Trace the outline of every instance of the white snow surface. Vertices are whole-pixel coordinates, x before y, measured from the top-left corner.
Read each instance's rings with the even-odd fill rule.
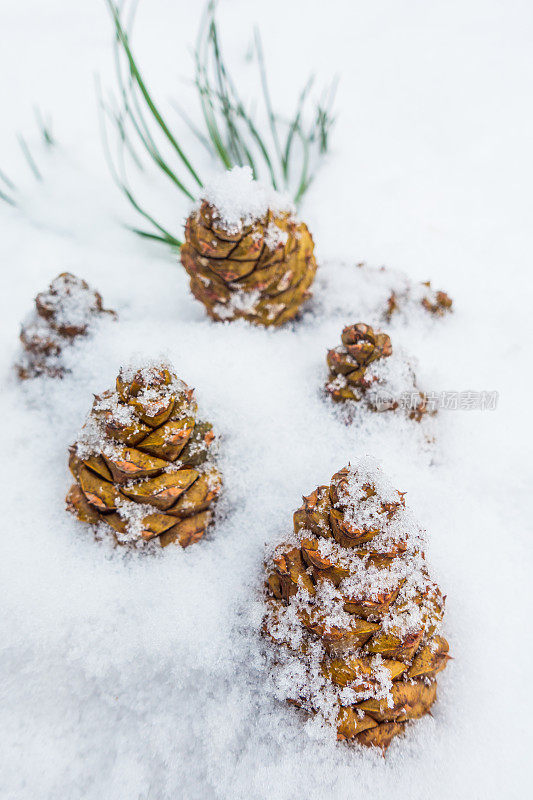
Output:
[[[0,788],[1,800],[182,800],[350,799],[424,800],[526,798],[530,788],[531,713],[531,480],[531,207],[533,119],[530,105],[532,8],[526,0],[453,0],[447,3],[271,0],[268,15],[259,0],[221,0],[221,33],[234,70],[250,88],[255,76],[244,55],[255,23],[260,24],[273,94],[287,111],[310,71],[341,75],[334,148],[299,212],[314,235],[319,265],[313,302],[300,322],[278,331],[211,322],[189,292],[186,273],[164,249],[134,237],[121,223],[138,223],[110,180],[102,154],[94,94],[94,70],[113,86],[110,21],[102,3],[4,0],[2,8],[0,168],[18,185],[21,210],[0,203],[2,480]],[[447,594],[445,628],[454,659],[440,676],[434,712],[393,742],[386,756],[337,744],[328,730],[276,699],[257,632],[264,609],[260,599],[265,551],[292,529],[292,514],[306,495],[341,467],[367,453],[376,458],[427,533],[426,553],[432,576]],[[221,437],[219,463],[226,484],[217,525],[204,540],[185,551],[170,547],[152,554],[114,550],[63,510],[69,482],[67,451],[96,395],[111,387],[122,363],[168,357]],[[428,391],[499,391],[498,409],[442,411],[423,428],[396,413],[358,414],[350,425],[323,395],[327,348],[337,345],[344,324],[374,321],[417,361],[417,378]],[[36,296],[64,269],[85,278],[119,314],[118,323],[106,319],[66,354],[72,371],[64,380],[39,379],[20,386],[10,368],[18,352],[18,331]],[[190,52],[201,13],[200,3],[141,1],[134,38],[145,76],[166,109],[171,94],[189,103]],[[381,264],[445,290],[454,298],[454,313],[435,321],[422,312],[396,316],[390,325],[370,318],[386,290],[371,274]],[[147,183],[148,198],[178,230],[191,208],[156,179]],[[58,147],[49,152],[40,144],[32,114],[35,103],[52,116]],[[44,179],[35,181],[15,139],[22,130]],[[363,260],[371,266],[364,274],[354,265]]]

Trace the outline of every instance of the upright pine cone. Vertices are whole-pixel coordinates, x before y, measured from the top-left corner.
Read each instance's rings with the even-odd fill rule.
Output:
[[[51,283],[47,290],[37,295],[35,299],[36,309],[23,324],[20,336],[24,352],[16,366],[20,379],[26,379],[45,374],[51,377],[61,377],[68,371],[61,359],[63,349],[71,344],[76,338],[86,335],[96,319],[104,315],[116,316],[115,312],[103,308],[101,295],[89,287],[85,281],[69,273],[61,273]]]
[[[249,167],[231,171],[206,192],[200,208],[192,212],[186,223],[184,244],[181,249],[181,260],[190,277],[191,292],[205,305],[210,318],[219,321],[241,318],[265,326],[279,326],[297,315],[304,301],[310,297],[310,289],[316,270],[313,241],[306,225],[295,220],[289,207],[282,199],[252,179]]]
[[[276,645],[273,654],[279,695],[310,713],[317,714],[337,728],[337,738],[387,748],[393,737],[404,731],[407,722],[427,714],[436,698],[436,675],[447,665],[449,647],[440,631],[445,601],[438,586],[430,580],[424,555],[422,532],[405,507],[404,494],[393,489],[373,460],[367,457],[354,467],[346,467],[333,476],[330,486],[319,486],[294,514],[294,534],[288,543],[276,549],[269,565],[267,610],[263,631]]]
[[[327,351],[327,358],[329,377],[325,388],[334,401],[364,401],[367,406],[376,411],[395,410],[401,405],[408,410],[410,418],[420,421],[427,411],[424,395],[418,390],[413,370],[409,363],[403,357],[391,358],[393,354],[391,341],[388,335],[379,331],[364,323],[357,323],[345,327],[341,336],[341,345]]]
[[[163,547],[175,541],[185,547],[202,537],[212,517],[212,508],[221,488],[220,474],[213,463],[210,451],[214,438],[211,424],[197,420],[197,406],[191,389],[164,365],[121,369],[116,381],[116,388],[96,397],[90,414],[77,442],[70,449],[69,465],[76,482],[67,494],[67,507],[83,521],[95,524],[104,522],[113,530],[118,543],[130,543],[157,538]]]

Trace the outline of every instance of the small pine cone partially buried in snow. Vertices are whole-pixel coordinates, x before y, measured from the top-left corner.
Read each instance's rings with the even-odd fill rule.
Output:
[[[424,308],[427,312],[437,317],[441,317],[452,310],[453,301],[445,291],[437,291],[432,288],[429,280],[416,285],[411,290],[400,293],[393,291],[389,297],[387,305],[386,317],[389,321],[395,313],[405,308],[414,301]]]
[[[87,334],[97,319],[103,316],[117,317],[114,311],[103,308],[101,295],[95,291],[83,280],[69,273],[61,273],[52,282],[47,290],[37,295],[35,299],[36,309],[22,325],[20,337],[24,351],[16,367],[19,376],[22,380],[43,375],[54,377],[61,377],[68,371],[62,362],[62,353],[65,347],[70,346],[74,340]]]
[[[156,538],[163,547],[174,541],[185,547],[202,537],[211,520],[213,507],[221,488],[221,479],[212,457],[214,437],[211,424],[197,420],[197,407],[192,390],[163,364],[137,369],[133,367],[122,369],[116,380],[116,388],[96,397],[92,409],[76,443],[71,447],[69,465],[76,482],[67,494],[67,506],[80,520],[96,525],[103,522],[113,532],[118,543],[135,545]]]
[[[317,266],[315,261],[313,240],[305,224],[294,219],[292,205],[283,197],[253,179],[250,168],[234,168],[205,189],[200,207],[192,212],[186,223],[185,234],[186,241],[181,249],[181,260],[190,277],[191,291],[205,306],[210,317],[218,322],[242,318],[259,325],[278,326],[294,318],[309,297]]]
[[[424,533],[406,507],[403,494],[392,487],[375,461],[367,456],[354,466],[346,467],[334,475],[329,486],[319,486],[294,514],[294,533],[288,542],[277,547],[267,565],[266,606],[262,632],[271,641],[272,673],[279,696],[337,728],[337,738],[386,749],[394,737],[403,732],[408,722],[427,714],[436,698],[436,675],[447,666],[449,646],[441,631],[445,597],[431,579],[424,555]]]
[[[407,410],[410,418],[420,421],[427,411],[424,395],[418,390],[413,370],[408,361],[400,354],[394,356],[391,341],[387,334],[376,330],[363,322],[344,327],[341,338],[341,345],[327,351],[329,375],[325,389],[335,402],[361,402],[374,411],[396,410],[401,406]]]

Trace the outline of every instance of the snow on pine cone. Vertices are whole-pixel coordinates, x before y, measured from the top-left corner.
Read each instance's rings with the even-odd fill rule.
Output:
[[[429,575],[423,551],[424,534],[404,504],[404,493],[394,490],[373,458],[367,457],[333,475],[330,486],[319,486],[294,514],[294,535],[275,549],[268,565],[267,608],[262,630],[269,640],[277,695],[336,728],[338,739],[386,749],[394,737],[404,731],[407,722],[427,714],[436,698],[436,675],[448,664],[448,644],[441,631],[445,597]]]
[[[70,273],[65,272],[57,276],[51,283],[47,290],[38,294],[35,300],[36,308],[22,325],[20,337],[24,351],[16,366],[19,377],[23,380],[43,375],[54,377],[62,377],[68,370],[62,362],[63,349],[72,344],[74,340],[87,334],[90,328],[99,317],[106,316],[116,317],[116,312],[103,308],[101,295],[92,289],[85,281]]]
[[[317,266],[315,261],[313,240],[305,224],[294,219],[292,205],[287,199],[253,179],[249,167],[234,169],[220,177],[205,189],[200,207],[193,211],[186,223],[184,244],[181,249],[181,260],[190,277],[191,291],[205,306],[210,317],[218,321],[232,320],[240,318],[265,326],[278,326],[294,318],[309,297]]]
[[[335,402],[356,401],[363,402],[374,411],[396,410],[401,406],[406,409],[410,418],[420,421],[427,412],[425,397],[417,388],[415,375],[411,365],[401,352],[394,355],[390,338],[387,334],[376,330],[363,322],[346,326],[341,334],[341,345],[329,350],[327,356],[329,375],[325,389]]]
[[[212,458],[214,436],[211,424],[197,420],[197,405],[192,390],[163,364],[124,368],[117,377],[116,388],[96,397],[92,409],[76,443],[71,447],[69,465],[76,482],[67,494],[67,507],[83,521],[94,524],[104,523],[111,528],[119,544],[137,543],[158,538],[163,547],[175,541],[184,547],[200,539],[211,521],[213,505],[221,490],[221,478]]]

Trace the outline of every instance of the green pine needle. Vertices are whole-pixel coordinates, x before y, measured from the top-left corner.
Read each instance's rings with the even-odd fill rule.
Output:
[[[8,204],[14,206],[18,205],[11,194],[16,192],[16,187],[14,183],[10,180],[6,174],[0,171],[0,182],[2,182],[10,193],[8,194],[5,190],[0,189],[0,200],[2,200]]]
[[[53,147],[57,144],[55,138],[53,135],[50,120],[45,120],[39,108],[35,106],[34,112],[38,127],[39,127],[44,144],[48,147]]]
[[[241,99],[223,56],[216,18],[216,0],[208,0],[196,44],[194,82],[201,115],[201,125],[194,123],[181,107],[174,105],[182,121],[201,145],[225,169],[249,165],[255,178],[268,179],[274,188],[290,192],[298,205],[312,182],[320,159],[328,152],[330,132],[335,120],[331,113],[336,87],[334,82],[313,107],[309,98],[315,79],[311,77],[301,91],[292,117],[288,121],[275,112],[267,80],[267,70],[260,37],[256,30],[251,58],[258,70],[258,91],[266,120],[265,128]],[[185,197],[194,200],[202,183],[201,177],[181,145],[179,133],[165,117],[144,80],[130,43],[133,9],[127,25],[117,4],[111,0],[106,0],[113,22],[118,97],[106,102],[98,89],[105,152],[114,180],[133,208],[150,226],[150,230],[131,228],[140,236],[163,242],[175,250],[182,245],[179,236],[167,230],[133,193],[127,172],[129,165],[141,170],[146,163],[153,165]],[[111,154],[108,136],[109,126],[113,131],[117,154]],[[165,154],[159,142],[165,143]]]
[[[28,146],[22,134],[18,134],[18,139],[22,152],[29,166],[35,177],[38,181],[42,182],[43,179],[41,174],[32,155]]]

